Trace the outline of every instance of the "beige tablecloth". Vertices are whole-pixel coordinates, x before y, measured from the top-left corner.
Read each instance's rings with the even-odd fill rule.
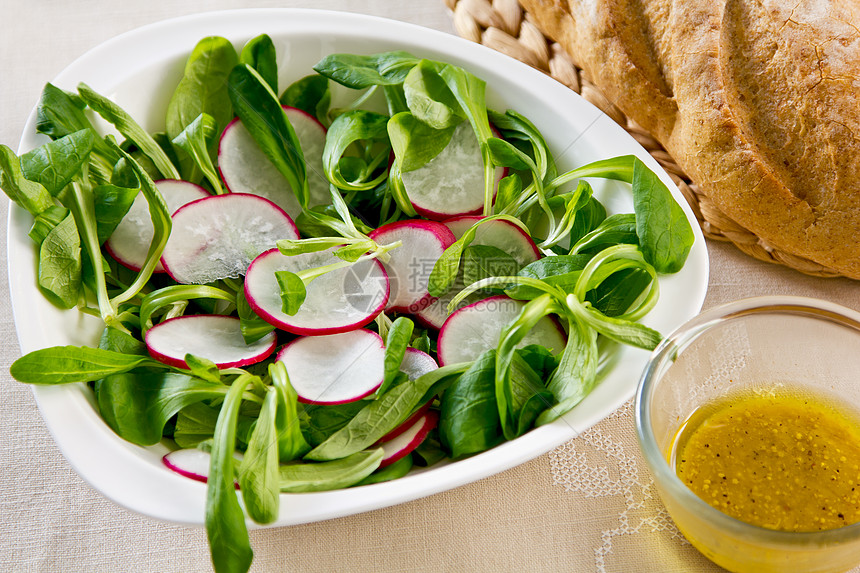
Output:
[[[636,444],[630,403],[576,439],[528,463],[470,485],[391,508],[310,525],[254,531],[250,536],[256,553],[253,571],[506,571],[693,572],[718,570],[684,541],[663,509]],[[43,424],[30,391],[10,378],[7,367],[19,354],[7,288],[5,231],[0,248],[0,291],[0,385],[0,571],[84,571],[91,572],[206,571],[211,569],[204,530],[161,523],[126,511],[100,495],[78,477],[59,452]],[[226,0],[172,2],[164,0],[131,3],[90,0],[73,2],[0,0],[0,142],[16,148],[27,117],[45,83],[87,50],[120,33],[148,23],[194,12],[250,6]],[[710,285],[705,307],[750,295],[795,294],[827,299],[860,310],[860,282],[812,278],[749,259],[729,245],[710,243]],[[395,18],[453,33],[450,18],[441,0],[426,2],[385,0],[255,1],[252,7],[295,7],[345,10]],[[2,199],[0,219],[5,222],[8,204]]]

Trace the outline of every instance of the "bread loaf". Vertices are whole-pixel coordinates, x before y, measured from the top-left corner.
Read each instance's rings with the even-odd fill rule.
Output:
[[[851,278],[860,279],[860,0],[542,0],[520,0],[542,31],[565,47],[606,96],[635,121],[653,134],[723,213],[761,238],[767,245],[817,262]]]

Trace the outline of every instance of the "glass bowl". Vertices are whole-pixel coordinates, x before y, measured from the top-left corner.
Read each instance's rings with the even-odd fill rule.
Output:
[[[860,413],[860,313],[825,301],[799,297],[774,296],[746,299],[705,311],[667,337],[653,353],[642,375],[636,397],[636,427],[641,448],[666,508],[685,537],[710,560],[733,572],[832,572],[848,570],[860,563],[860,523],[823,531],[807,532],[778,531],[749,524],[719,511],[700,498],[679,479],[669,461],[673,441],[680,427],[699,406],[730,396],[783,386],[833,400]]]

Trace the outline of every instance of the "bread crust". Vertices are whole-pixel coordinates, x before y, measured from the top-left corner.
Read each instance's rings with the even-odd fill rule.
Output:
[[[817,262],[851,278],[860,279],[860,0],[802,0],[794,4],[778,0],[520,0],[540,28],[564,47],[606,96],[626,114],[654,135],[721,211],[774,248]]]

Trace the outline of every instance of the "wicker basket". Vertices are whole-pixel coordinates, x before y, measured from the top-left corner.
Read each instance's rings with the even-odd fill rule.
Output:
[[[569,54],[558,44],[546,38],[516,0],[443,0],[452,11],[455,30],[462,37],[489,47],[523,62],[549,75],[582,96],[609,116],[635,138],[671,176],[692,208],[706,237],[714,240],[731,242],[746,254],[763,261],[784,265],[806,274],[824,277],[842,276],[838,272],[807,259],[793,255],[770,246],[757,236],[726,216],[711,202],[707,196],[683,171],[657,140],[630,119],[606,98],[597,86],[593,85],[588,76],[576,63],[576,54]]]

